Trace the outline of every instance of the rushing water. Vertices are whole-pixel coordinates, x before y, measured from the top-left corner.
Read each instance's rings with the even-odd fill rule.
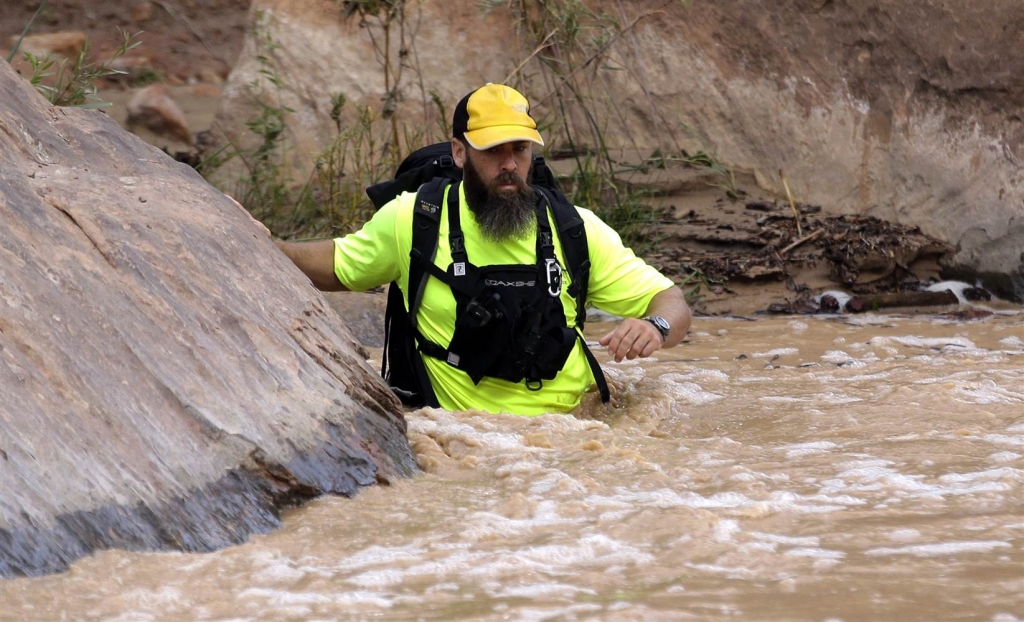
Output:
[[[585,408],[576,416],[515,417],[425,410],[409,415],[410,440],[425,474],[389,487],[368,488],[354,499],[324,498],[288,513],[282,530],[213,554],[106,552],[78,562],[65,574],[0,582],[0,615],[5,620],[310,620],[353,619],[414,620],[984,620],[1006,622],[1024,619],[1024,317],[1006,312],[972,322],[897,316],[766,318],[755,321],[698,318],[688,342],[644,362],[606,363],[607,372],[619,390],[618,409]]]

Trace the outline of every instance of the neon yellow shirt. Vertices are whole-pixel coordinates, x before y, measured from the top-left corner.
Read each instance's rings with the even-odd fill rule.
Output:
[[[486,377],[476,386],[467,374],[433,357],[424,356],[425,365],[439,404],[447,410],[477,409],[489,412],[528,415],[570,412],[578,405],[584,392],[595,382],[581,345],[578,341],[562,370],[553,380],[545,380],[540,391],[530,391],[523,382],[517,383]],[[341,283],[353,291],[361,291],[393,281],[398,283],[404,293],[408,291],[413,214],[416,193],[404,193],[380,209],[359,231],[335,240],[334,270]],[[577,208],[585,223],[591,264],[588,301],[599,309],[623,317],[643,317],[653,296],[675,285],[624,246],[618,234],[589,210]],[[497,244],[482,235],[459,184],[461,221],[468,258],[477,266],[509,264],[536,265],[535,223],[532,232],[519,240]],[[456,302],[450,288],[431,276],[427,281],[417,318],[418,328],[426,338],[444,347],[450,342],[454,332]],[[447,215],[441,218],[435,263],[444,271],[452,261],[447,240],[449,231]],[[565,269],[561,300],[569,326],[574,327],[576,300],[568,294],[570,274]],[[555,238],[556,257],[564,270],[566,264],[557,234]]]

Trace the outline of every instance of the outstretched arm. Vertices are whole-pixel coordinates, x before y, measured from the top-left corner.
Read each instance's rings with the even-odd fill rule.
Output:
[[[334,240],[321,240],[306,242],[287,242],[282,240],[274,239],[269,229],[262,223],[253,217],[249,211],[230,195],[225,195],[255,223],[296,266],[309,278],[313,285],[322,291],[348,291],[334,273]]]
[[[642,319],[632,318],[625,319],[612,331],[600,339],[599,344],[608,347],[609,354],[618,362],[624,360],[650,356],[659,349],[673,347],[682,341],[690,327],[692,315],[684,294],[678,287],[673,286],[655,295],[651,300],[644,316],[660,316],[666,319],[671,327],[669,333],[663,342],[661,334],[653,324]]]
[[[334,241],[329,239],[304,242],[288,242],[281,240],[273,240],[277,246],[310,280],[315,287],[322,291],[348,291],[346,287],[339,280],[334,270]]]

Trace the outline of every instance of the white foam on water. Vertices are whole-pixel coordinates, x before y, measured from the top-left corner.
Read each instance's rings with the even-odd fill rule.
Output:
[[[383,597],[377,593],[362,591],[346,591],[329,593],[317,593],[277,590],[262,588],[247,588],[236,595],[236,599],[258,599],[267,602],[263,607],[292,607],[298,605],[371,605],[383,608],[391,608],[393,604],[391,599]]]
[[[982,404],[1010,404],[1017,403],[1024,404],[1024,393],[1013,391],[999,385],[989,378],[980,381],[967,383],[960,382],[953,391],[953,395],[965,403]]]
[[[260,584],[268,584],[293,583],[305,577],[308,573],[293,566],[288,562],[283,561],[269,565],[253,573],[253,579]]]
[[[736,508],[752,502],[749,498],[742,494],[733,492],[717,493],[709,497],[705,497],[693,492],[685,492],[681,493],[670,489],[663,488],[658,490],[638,491],[618,490],[612,499],[636,506],[666,509],[685,507],[690,508]],[[584,500],[585,505],[604,503],[609,498],[599,495],[592,495]]]
[[[738,521],[730,519],[719,520],[714,526],[712,538],[717,542],[730,542],[734,541],[734,536],[741,531]]]
[[[886,315],[874,314],[861,314],[844,316],[844,322],[853,326],[863,327],[878,326],[887,326],[899,323],[901,318]]]
[[[516,607],[514,614],[514,618],[508,615],[503,615],[502,619],[513,619],[517,622],[544,622],[552,620],[573,620],[576,618],[571,616],[571,612],[575,609],[575,605],[571,607],[552,607],[548,608],[526,607]],[[503,613],[508,610],[495,608],[498,613]]]
[[[863,398],[854,397],[844,393],[838,393],[831,391],[826,391],[816,394],[816,402],[826,405],[842,405],[863,402]],[[828,374],[819,378],[824,384],[829,384],[837,380],[834,376]],[[815,414],[824,415],[820,410]]]
[[[568,490],[580,492],[585,492],[587,487],[562,471],[551,471],[532,484],[529,490],[534,497],[542,497],[554,490]]]
[[[756,352],[750,355],[751,358],[772,358],[784,356],[795,355],[799,353],[799,349],[790,347],[791,348],[779,348],[767,351],[768,352]]]
[[[834,494],[842,491],[865,492],[885,491],[916,492],[936,493],[936,487],[922,483],[923,475],[905,475],[891,469],[883,467],[865,467],[838,472],[834,479],[830,479],[822,481],[822,491],[827,494]]]
[[[522,438],[519,434],[500,431],[482,431],[470,425],[457,421],[449,412],[446,416],[441,416],[436,419],[424,417],[407,417],[408,433],[417,433],[436,438],[444,437],[461,439],[471,445],[475,444],[501,450],[536,451],[537,448],[526,447],[522,442]],[[486,427],[490,424],[483,418],[480,427]]]
[[[843,471],[837,474],[836,478],[823,481],[821,491],[829,496],[843,491],[853,493],[879,493],[896,496],[886,502],[902,499],[930,499],[942,502],[946,497],[1010,491],[1016,487],[1011,482],[1018,483],[1024,480],[1024,471],[1010,468],[998,468],[980,472],[963,474],[953,473],[942,475],[933,482],[927,482],[923,475],[906,475],[885,467],[866,467]]]
[[[561,433],[576,433],[597,430],[608,430],[609,426],[604,422],[595,420],[581,419],[571,416],[567,416],[563,414],[552,414],[532,418],[530,421],[535,425],[539,426],[543,429]]]
[[[845,366],[850,366],[861,367],[867,364],[853,357],[845,351],[835,350],[826,352],[819,358],[822,363]]]
[[[1009,347],[1014,348],[1018,350],[1024,349],[1024,340],[1016,336],[1008,337],[999,340],[999,344]]]
[[[914,441],[918,440],[923,437],[920,433],[912,432],[888,437],[884,440],[891,442],[903,442]]]
[[[1024,470],[1015,469],[1008,467],[1002,467],[971,473],[952,473],[943,475],[938,478],[939,481],[944,483],[961,484],[967,483],[1000,481],[1011,480],[1020,482],[1024,482]]]
[[[903,529],[898,529],[894,530],[888,534],[889,539],[895,542],[912,542],[921,539],[922,533],[916,529],[907,528]]]
[[[804,557],[817,559],[838,560],[845,558],[845,553],[838,551],[819,548],[795,548],[782,553],[787,556]]]
[[[891,548],[879,548],[866,550],[864,554],[870,556],[884,556],[907,555],[918,557],[940,557],[956,555],[967,553],[987,553],[997,549],[1012,548],[1011,544],[1003,541],[976,541],[972,542],[954,542]]]
[[[606,568],[615,565],[648,564],[655,560],[654,556],[630,545],[603,534],[591,534],[583,537],[571,544],[558,544],[519,548],[515,555],[518,560],[545,570],[576,569],[589,566]]]
[[[662,374],[659,378],[660,381],[681,383],[689,381],[717,381],[723,383],[728,383],[731,377],[721,370],[708,368],[698,368],[686,373],[682,373],[674,372]]]
[[[109,622],[154,622],[158,619],[155,615],[142,612],[137,612],[132,611],[128,612],[125,612],[113,618],[104,618]],[[223,622],[232,622],[230,619]],[[94,615],[90,617],[100,617]]]
[[[832,376],[832,381],[859,382],[889,380],[898,372],[890,371],[881,372],[840,377]]]
[[[458,592],[462,589],[457,583],[451,582],[447,582],[445,583],[441,583],[428,587],[424,591],[425,594],[432,594],[448,592]]]
[[[122,601],[135,603],[148,609],[153,609],[160,610],[189,601],[183,592],[179,589],[169,586],[163,586],[155,590],[143,589],[135,589],[124,595]]]
[[[1022,454],[1006,451],[1001,452],[997,452],[988,456],[988,459],[993,462],[1011,462],[1023,458]],[[1024,443],[1024,441],[1020,442]]]
[[[404,570],[390,569],[381,569],[363,572],[345,579],[348,583],[367,589],[392,587],[401,585],[412,573]]]
[[[808,330],[810,326],[806,323],[801,321],[794,321],[796,320],[788,322],[788,326],[795,332],[804,332]]]
[[[723,395],[706,391],[698,384],[691,382],[674,383],[670,382],[665,382],[662,387],[663,391],[678,401],[686,402],[691,405],[699,405],[711,403],[726,398]]]
[[[836,443],[828,441],[815,442],[805,443],[781,447],[780,450],[784,451],[787,459],[790,459],[812,455],[827,453],[840,447]]]
[[[540,598],[573,599],[579,595],[597,596],[596,591],[562,583],[537,583],[523,586],[509,586],[496,593],[490,595],[495,598],[523,598],[536,599]]]
[[[741,383],[768,383],[773,382],[776,380],[770,376],[742,376],[732,379],[736,382]]]
[[[988,350],[978,348],[974,342],[964,337],[950,337],[928,338],[916,336],[874,336],[867,343],[874,347],[882,347],[892,343],[906,347],[926,349],[939,351],[945,354],[960,352],[989,353]]]
[[[993,444],[1000,445],[1007,445],[1019,447],[1024,446],[1024,439],[1018,436],[996,435],[986,435],[980,438]]]
[[[775,553],[778,549],[778,545],[770,542],[748,542],[739,546],[739,552],[744,553],[750,553],[754,552],[765,553]]]
[[[691,569],[716,575],[723,575],[731,579],[736,579],[747,580],[756,579],[758,575],[757,571],[751,569],[739,567],[730,567],[713,564],[699,564],[687,563],[683,566]]]
[[[803,495],[789,491],[774,491],[769,496],[769,505],[777,510],[794,513],[809,514],[821,514],[844,510],[850,507],[862,506],[866,504],[864,500],[847,495],[822,494],[810,495]]]
[[[815,401],[815,397],[813,396],[798,397],[792,396],[779,396],[761,396],[757,398],[759,402],[774,403],[803,403]]]
[[[385,566],[405,564],[419,560],[427,553],[426,549],[416,543],[403,546],[389,547],[374,545],[368,547],[340,561],[332,567],[335,571],[354,571],[375,566]]]
[[[510,477],[532,478],[539,472],[548,470],[543,464],[533,460],[524,459],[497,467],[494,473],[495,477],[502,479]],[[532,448],[536,451],[538,448]]]
[[[515,536],[526,536],[539,530],[554,527],[566,528],[585,522],[585,518],[568,518],[561,516],[553,509],[557,507],[554,502],[543,502],[538,505],[533,517],[526,519],[509,518],[493,512],[474,512],[467,517],[459,528],[459,536],[464,540],[472,542],[486,541],[494,539]]]
[[[857,469],[877,467],[887,467],[895,464],[891,461],[886,459],[870,457],[856,457],[858,458],[843,461],[836,464],[836,467],[840,469]]]
[[[750,536],[755,539],[773,544],[798,547],[817,547],[820,543],[820,539],[815,536],[807,536],[801,537],[789,536],[759,532],[750,532]]]

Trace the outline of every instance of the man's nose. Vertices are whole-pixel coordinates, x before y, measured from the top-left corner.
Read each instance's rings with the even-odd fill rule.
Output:
[[[515,160],[513,149],[503,149],[501,152],[501,161],[500,163],[502,172],[511,171],[515,171],[517,168],[517,164]]]

